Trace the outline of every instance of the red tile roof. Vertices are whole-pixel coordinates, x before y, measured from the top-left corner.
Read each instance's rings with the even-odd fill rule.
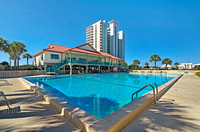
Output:
[[[33,55],[34,56],[35,56],[43,52],[44,51],[55,52],[60,53],[64,53],[69,51],[82,53],[95,55],[109,57],[113,59],[122,60],[121,58],[115,57],[107,53],[103,52],[99,52],[95,50],[90,44],[86,43],[87,44],[84,44],[74,48],[70,48],[65,46],[62,46],[54,44],[49,44],[48,48],[42,50]],[[85,45],[89,45],[92,49],[94,49],[94,51],[92,51],[79,48]]]

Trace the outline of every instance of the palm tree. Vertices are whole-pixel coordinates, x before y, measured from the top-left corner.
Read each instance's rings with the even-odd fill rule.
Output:
[[[148,68],[149,64],[148,62],[145,62],[146,67]]]
[[[166,64],[165,65],[167,69],[167,65],[171,65],[172,63],[172,62],[169,58],[165,58],[164,60],[163,58],[162,64]]]
[[[179,64],[180,63],[176,62],[173,64],[177,67]]]
[[[5,39],[1,37],[0,38],[0,51],[5,51],[8,46],[8,41]]]
[[[16,64],[17,52],[17,48],[16,44],[12,43],[11,43],[9,47],[9,51],[12,55],[13,53],[14,64],[15,69],[16,68]]]
[[[175,62],[174,64],[176,67],[176,71],[178,68],[179,63],[177,62]]]
[[[135,65],[139,65],[140,63],[140,61],[138,60],[134,60],[133,63]]]
[[[28,51],[24,48],[26,47],[24,43],[16,41],[15,41],[10,44],[9,49],[10,54],[12,54],[14,58],[14,66],[16,69],[16,66],[19,66],[19,57],[22,53]],[[17,60],[17,64],[16,62]]]
[[[9,57],[10,63],[10,67],[11,65],[11,60],[13,60],[15,58],[12,56]]]
[[[24,43],[20,42],[18,42],[19,55],[17,57],[17,66],[19,66],[20,55],[24,52],[27,52],[26,47],[26,45]]]
[[[140,63],[140,61],[138,60],[134,60],[133,63],[133,65],[137,66],[135,67],[137,68]]]
[[[27,68],[29,64],[28,63],[28,59],[33,57],[28,53],[27,53],[23,55],[24,56],[22,57],[27,59]]]
[[[149,61],[152,62],[154,61],[155,65],[155,70],[156,68],[156,62],[161,61],[161,59],[159,55],[157,54],[155,54],[151,56]]]

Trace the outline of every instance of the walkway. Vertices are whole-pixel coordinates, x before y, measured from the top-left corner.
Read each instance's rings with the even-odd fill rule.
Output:
[[[152,105],[144,111],[134,120],[126,127],[121,131],[123,132],[127,132],[140,131],[138,132],[146,131],[150,132],[153,131],[172,132],[185,131],[189,132],[190,131],[196,132],[200,130],[200,78],[196,77],[197,76],[184,75],[175,85],[170,88],[168,92],[161,98],[159,103],[158,106]]]
[[[9,83],[13,84],[14,85],[4,86],[0,86],[0,91],[3,91],[12,104],[12,107],[16,107],[20,106],[21,112],[4,115],[0,114],[0,131],[49,131],[69,131],[67,132],[75,131],[79,131],[70,121],[60,116],[48,103],[44,101],[33,93],[31,90],[24,86],[22,82],[21,82],[17,79],[8,79]],[[0,112],[4,109],[8,108],[5,106],[0,106]]]

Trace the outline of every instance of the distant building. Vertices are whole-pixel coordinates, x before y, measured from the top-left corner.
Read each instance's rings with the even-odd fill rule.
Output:
[[[109,54],[113,55],[114,56],[119,57],[118,52],[119,52],[118,49],[119,48],[118,43],[118,23],[114,20],[113,20],[109,22],[110,34],[110,43],[109,48],[110,46],[110,50]]]
[[[118,57],[124,60],[125,60],[125,35],[123,30],[121,31],[119,31],[118,34],[118,43],[119,49],[118,47],[119,51],[118,49],[119,53],[118,52],[119,56]]]
[[[167,65],[167,68],[165,64],[161,66],[160,65],[160,69],[172,69],[172,66],[171,65]]]
[[[182,64],[177,67],[180,69],[192,69],[192,63],[180,63]]]
[[[107,28],[107,53],[110,53],[110,28]]]
[[[156,68],[155,67],[155,65],[149,65],[149,67],[150,69],[158,69],[158,66],[156,66]]]
[[[107,22],[105,21],[106,20],[102,21],[101,20],[97,22],[86,28],[86,43],[89,43],[94,49],[98,51],[103,52],[109,53],[109,54],[122,59],[125,60],[125,36],[124,31],[122,31],[118,32],[118,23],[114,20],[110,21],[109,24],[109,28],[107,28]]]
[[[86,33],[86,42],[90,44],[92,47],[98,51],[102,52],[106,52],[107,54],[107,22],[105,21],[106,20],[102,21],[101,20],[97,22],[88,27],[87,26]]]

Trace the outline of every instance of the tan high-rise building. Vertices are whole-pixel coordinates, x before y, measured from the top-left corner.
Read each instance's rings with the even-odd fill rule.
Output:
[[[86,33],[86,42],[90,44],[92,47],[98,51],[105,52],[107,53],[107,22],[105,21],[106,20],[102,21],[101,20],[97,22],[88,27],[87,26]]]

